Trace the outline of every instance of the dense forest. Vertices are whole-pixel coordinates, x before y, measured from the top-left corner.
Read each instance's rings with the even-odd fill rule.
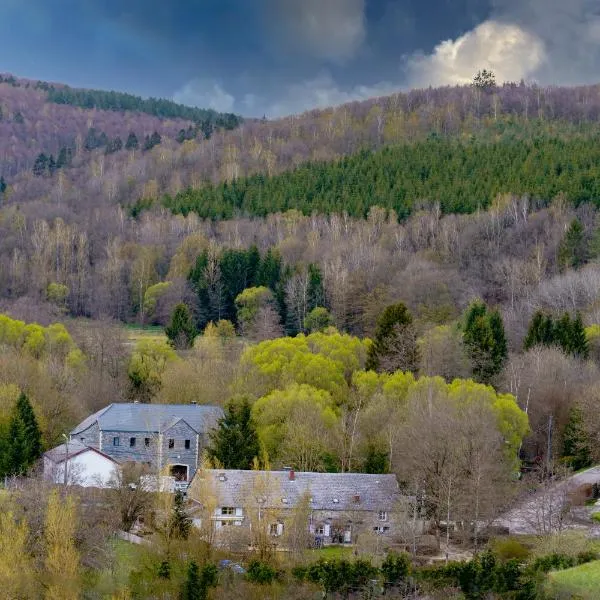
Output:
[[[564,517],[575,501],[569,497],[534,524],[532,538],[495,540],[487,527],[522,497],[545,493],[553,479],[598,462],[600,349],[600,218],[598,182],[600,87],[548,88],[515,84],[419,90],[273,121],[229,121],[206,128],[207,115],[111,92],[81,92],[5,77],[0,84],[2,163],[0,174],[0,473],[11,493],[1,495],[0,540],[16,540],[13,546],[0,543],[0,576],[15,596],[66,598],[264,598],[350,597],[380,589],[389,597],[540,598],[549,573],[597,560],[597,547],[578,532],[564,533]],[[36,476],[41,452],[60,443],[75,424],[111,402],[218,404],[226,415],[209,439],[204,466],[395,474],[414,515],[421,510],[429,529],[418,536],[408,519],[389,540],[368,531],[346,557],[319,560],[319,550],[297,544],[289,553],[275,552],[262,526],[253,527],[250,542],[232,534],[227,547],[216,546],[209,517],[186,512],[209,509],[185,504],[182,497],[149,492],[142,484],[142,469],[124,468],[108,490],[56,490]],[[217,573],[215,562],[222,556],[245,562],[247,573],[236,579]],[[137,531],[150,542],[134,548],[115,535],[144,521]],[[448,555],[459,550],[473,560],[453,564]],[[427,567],[432,556],[449,564]]]

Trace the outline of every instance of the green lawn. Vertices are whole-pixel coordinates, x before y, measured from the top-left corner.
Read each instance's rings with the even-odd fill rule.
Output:
[[[567,599],[594,600],[599,598],[600,582],[600,561],[595,561],[576,567],[561,571],[553,572],[548,575],[548,591],[552,598],[563,599]]]
[[[125,326],[129,340],[133,343],[136,343],[141,340],[166,341],[166,336],[164,332],[164,328],[160,326],[142,326],[129,324]]]
[[[327,546],[320,549],[316,549],[311,551],[311,555],[314,555],[315,560],[324,559],[351,559],[352,557],[353,548],[352,547],[337,545],[333,545],[331,546]]]

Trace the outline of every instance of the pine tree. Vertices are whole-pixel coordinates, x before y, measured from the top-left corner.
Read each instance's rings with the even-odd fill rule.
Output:
[[[583,359],[587,359],[589,356],[589,346],[587,337],[580,313],[578,312],[575,319],[571,322],[570,341],[570,353]]]
[[[326,307],[326,303],[323,282],[323,278],[321,270],[317,264],[310,264],[308,267],[308,312],[317,307]]]
[[[507,344],[502,319],[498,311],[488,312],[487,306],[483,302],[475,301],[469,308],[466,315],[463,336],[463,340],[471,359],[473,375],[480,382],[489,383],[502,369],[507,356]]]
[[[584,227],[578,219],[574,219],[571,223],[560,245],[558,253],[558,261],[562,268],[576,268],[582,265],[588,260],[589,256],[588,243],[585,234]]]
[[[533,316],[526,335],[523,346],[525,351],[526,351],[536,346],[544,343],[544,326],[546,319],[546,315],[541,311],[537,311]]]
[[[165,333],[169,339],[171,345],[178,349],[184,349],[191,348],[198,333],[188,308],[185,304],[181,303],[174,308],[169,325],[165,329]]]
[[[126,150],[134,150],[138,149],[139,145],[138,139],[134,132],[130,132],[127,139],[125,146]]]
[[[398,370],[417,372],[419,363],[419,353],[416,338],[416,334],[410,313],[404,304],[400,303],[387,307],[379,317],[373,342],[368,351],[366,365],[367,370],[394,372]]]
[[[226,408],[224,417],[219,420],[218,427],[210,434],[211,442],[207,450],[210,458],[217,462],[225,469],[241,469],[246,470],[251,469],[254,459],[260,455],[260,446],[256,429],[251,416],[251,407],[247,398],[242,398],[238,400],[231,400]]]
[[[8,428],[8,435],[3,445],[5,454],[4,465],[5,474],[12,475],[24,475],[28,470],[42,454],[42,436],[32,407],[26,395],[21,393],[13,409]]]
[[[585,431],[581,410],[577,407],[573,407],[570,412],[568,421],[563,434],[563,456],[567,461],[570,467],[577,470],[591,466],[592,462],[590,443]]]
[[[7,185],[5,180],[3,176],[0,176],[0,196],[2,193],[3,195],[7,188]]]
[[[185,500],[183,494],[179,491],[175,494],[173,508],[169,524],[170,535],[180,539],[187,539],[190,533],[192,525],[192,521],[185,509]]]
[[[33,173],[36,177],[40,177],[44,175],[47,169],[48,165],[48,157],[44,153],[40,153],[37,157],[34,163],[33,169]]]
[[[182,600],[203,600],[204,598],[201,585],[200,572],[198,565],[195,561],[191,561],[188,566],[183,591],[181,595]]]

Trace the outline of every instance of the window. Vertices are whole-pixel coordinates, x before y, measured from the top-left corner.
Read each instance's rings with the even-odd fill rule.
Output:
[[[119,437],[113,437],[113,446],[119,446],[120,444],[120,442]]]
[[[131,437],[129,441],[130,448],[131,447],[135,447],[136,445],[136,439],[135,437]]]
[[[80,441],[84,443],[85,443],[85,437],[80,437]]]
[[[317,526],[315,531],[317,535],[324,535],[325,533],[325,529],[324,525],[321,525]]]
[[[144,443],[145,447],[149,447],[150,445],[150,438],[144,438]]]
[[[173,449],[175,444],[174,438],[173,440],[172,438],[168,440],[168,447],[169,449]]]
[[[235,508],[233,507],[222,507],[221,510],[221,515],[226,516],[235,516]]]
[[[221,527],[225,527],[230,526],[234,523],[230,521],[221,521]]]
[[[190,449],[191,445],[191,441],[188,439],[186,439],[184,443],[185,450],[186,449]]]
[[[387,526],[375,526],[373,529],[374,532],[381,534],[387,533],[388,532],[390,528]]]
[[[387,521],[387,512],[385,511],[379,511],[378,516],[378,520],[381,521]]]
[[[279,523],[271,523],[269,526],[269,535],[274,537],[283,535],[283,524]]]

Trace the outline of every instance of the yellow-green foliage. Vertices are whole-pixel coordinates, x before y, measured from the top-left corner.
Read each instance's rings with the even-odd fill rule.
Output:
[[[25,352],[34,358],[39,359],[50,357],[64,361],[70,366],[79,366],[84,360],[83,355],[74,342],[64,325],[57,323],[44,327],[35,323],[27,324],[22,321],[14,319],[5,315],[0,315],[0,345],[8,346]]]
[[[156,283],[148,287],[144,295],[143,307],[147,317],[151,317],[155,312],[158,300],[168,291],[172,284],[170,281]]]
[[[145,339],[141,339],[136,345],[131,357],[129,364],[128,373],[131,379],[137,382],[160,386],[162,376],[168,363],[177,360],[177,355],[173,348],[165,341],[161,340]]]
[[[353,372],[364,367],[367,349],[370,342],[345,334],[341,334],[332,327],[325,332],[312,334],[308,336],[300,335],[294,338],[287,337],[266,341],[246,349],[242,357],[242,363],[248,372],[249,377],[257,380],[262,396],[276,389],[282,389],[293,383],[306,384],[318,389],[328,391],[336,402],[341,403],[348,393],[350,380]]]
[[[561,599],[574,598],[582,600],[595,600],[599,597],[600,583],[600,561],[594,561],[576,567],[560,571],[553,572],[548,575],[548,597]]]

